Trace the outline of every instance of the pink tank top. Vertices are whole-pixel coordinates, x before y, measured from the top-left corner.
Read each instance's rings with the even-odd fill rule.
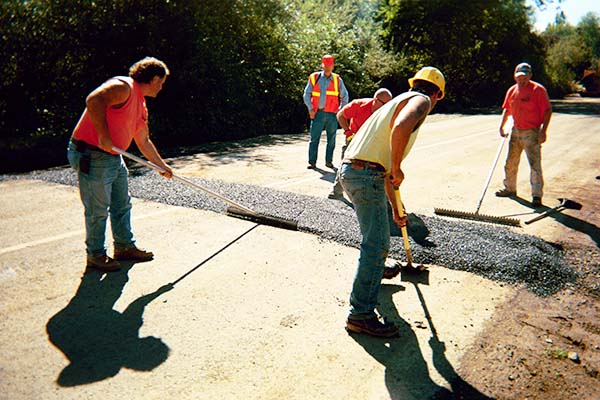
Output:
[[[119,108],[107,107],[106,112],[106,116],[111,139],[114,146],[121,149],[126,150],[130,145],[133,138],[147,125],[148,115],[145,99],[141,91],[139,84],[129,77],[113,77],[128,84],[131,89],[131,94],[123,106]],[[98,147],[98,134],[89,117],[88,111],[86,107],[81,117],[74,130],[73,136],[74,138]]]

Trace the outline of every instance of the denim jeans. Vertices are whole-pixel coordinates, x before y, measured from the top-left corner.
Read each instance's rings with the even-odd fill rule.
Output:
[[[308,157],[309,163],[316,163],[318,154],[318,149],[323,129],[326,131],[327,142],[325,159],[326,163],[332,163],[336,139],[336,133],[338,126],[338,122],[335,113],[326,112],[319,110],[316,114],[310,125],[310,133],[309,152]]]
[[[115,248],[125,248],[136,245],[131,227],[131,200],[128,190],[128,171],[121,156],[114,156],[104,152],[87,149],[82,152],[77,151],[74,144],[70,143],[68,148],[67,155],[69,163],[78,175],[80,196],[85,209],[86,241],[85,239],[87,255],[93,257],[106,254],[105,236],[107,220],[110,213],[111,227]],[[89,158],[89,172],[85,173],[81,171],[80,165],[82,158]]]
[[[389,251],[390,241],[390,229],[388,216],[387,199],[384,187],[385,173],[372,170],[354,170],[349,164],[342,164],[340,171],[340,182],[353,203],[362,235],[358,265],[350,298],[350,319],[365,319],[375,316],[374,310],[376,306],[386,259]]]
[[[338,172],[335,177],[334,182],[333,192],[337,194],[342,194],[343,190],[342,186],[340,182],[340,174],[338,169]],[[341,160],[343,161],[345,154],[346,149],[348,146],[350,142],[346,136],[344,145],[342,146],[341,153]]]

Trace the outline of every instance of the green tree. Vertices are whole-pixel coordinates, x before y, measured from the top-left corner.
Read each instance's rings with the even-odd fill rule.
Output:
[[[584,44],[590,49],[592,57],[590,61],[590,67],[597,70],[600,60],[600,17],[595,13],[590,12],[583,16],[577,27],[577,29],[580,33]]]
[[[594,13],[588,13],[576,27],[568,23],[563,15],[558,15],[554,23],[549,25],[542,35],[547,45],[546,67],[550,84],[548,88],[551,95],[555,97],[559,97],[577,90],[576,82],[582,78],[585,70],[590,69],[596,69],[600,55],[600,21]]]
[[[154,55],[168,61],[174,59],[180,49],[190,50],[190,45],[172,46],[172,40],[163,34],[166,30],[182,44],[186,37],[183,31],[190,25],[184,10],[175,8],[172,3],[157,1],[86,1],[82,0],[26,1],[12,1],[2,2],[0,18],[0,35],[3,57],[0,61],[0,74],[2,81],[0,100],[0,116],[15,116],[11,118],[0,118],[1,150],[7,157],[0,157],[4,161],[9,158],[19,161],[23,158],[14,150],[25,149],[31,154],[44,154],[40,157],[27,157],[28,162],[35,160],[63,159],[66,140],[84,107],[85,96],[105,79],[115,75],[126,75],[129,65],[146,55]]]
[[[391,74],[396,63],[393,55],[385,51],[379,38],[380,25],[374,18],[378,9],[378,0],[370,0],[354,1],[350,0],[282,0],[290,17],[290,23],[286,25],[286,42],[294,59],[300,67],[299,73],[294,79],[295,87],[301,91],[296,94],[301,102],[301,92],[310,73],[319,69],[322,55],[331,54],[335,57],[336,71],[342,76],[352,98],[371,96],[378,85]]]
[[[159,98],[149,100],[151,131],[156,142],[162,145],[184,145],[273,133],[299,132],[302,128],[304,115],[292,106],[298,97],[288,79],[299,71],[285,43],[285,26],[287,14],[278,0],[196,0],[192,1],[162,0],[53,0],[9,1],[0,3],[0,49],[3,56],[0,60],[0,138],[0,170],[8,163],[32,164],[23,167],[37,167],[16,150],[27,150],[28,158],[48,162],[65,162],[64,149],[66,141],[84,106],[85,96],[105,79],[117,75],[126,75],[130,64],[145,56],[152,55],[165,61],[173,72]]]
[[[440,104],[440,109],[457,108],[461,109],[479,106],[494,105],[500,102],[507,86],[513,82],[512,75],[514,65],[522,61],[527,61],[534,65],[542,65],[544,47],[542,41],[531,29],[532,8],[528,7],[525,0],[477,0],[466,2],[459,2],[452,0],[383,0],[380,17],[383,21],[385,45],[406,60],[413,74],[421,66],[432,65],[442,70],[447,80],[447,100]]]

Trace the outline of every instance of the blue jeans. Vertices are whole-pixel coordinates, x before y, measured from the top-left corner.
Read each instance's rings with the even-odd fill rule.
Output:
[[[105,236],[107,220],[110,213],[111,226],[114,243],[114,247],[121,249],[136,245],[131,227],[131,200],[128,190],[128,171],[121,156],[114,156],[103,152],[86,149],[82,152],[77,151],[74,144],[69,143],[67,154],[69,164],[78,174],[80,196],[85,209],[86,241],[86,250],[88,256],[94,257],[106,254]],[[87,158],[89,161],[89,172],[85,173],[80,170]]]
[[[336,133],[338,126],[338,122],[335,113],[326,112],[319,110],[316,114],[310,125],[310,133],[309,152],[308,157],[309,163],[316,163],[317,160],[319,143],[321,138],[322,131],[326,130],[327,142],[325,159],[326,163],[332,163],[334,150],[335,149]]]
[[[390,227],[388,217],[387,198],[384,187],[385,173],[372,170],[354,170],[349,164],[342,164],[340,171],[340,182],[353,203],[362,235],[358,265],[350,298],[350,317],[354,319],[365,319],[375,316],[374,310],[377,305],[379,291],[390,244]]]
[[[343,190],[342,186],[340,182],[340,175],[339,170],[335,177],[334,182],[333,192],[337,194],[342,194]],[[342,161],[343,161],[346,149],[348,146],[351,140],[348,140],[348,136],[347,138],[346,136],[344,145],[342,147],[341,153],[341,157]]]

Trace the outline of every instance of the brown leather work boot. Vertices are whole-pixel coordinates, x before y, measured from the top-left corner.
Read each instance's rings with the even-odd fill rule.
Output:
[[[87,263],[86,268],[93,268],[103,272],[111,272],[118,271],[121,267],[120,263],[106,255],[102,255],[94,257],[87,256]]]
[[[498,197],[516,197],[517,195],[516,191],[512,191],[505,188],[500,190],[499,190],[494,194]]]
[[[399,275],[402,267],[400,263],[397,263],[392,266],[388,266],[384,267],[383,279],[392,279]]]
[[[153,253],[133,246],[121,249],[115,248],[114,253],[114,257],[116,260],[125,261],[142,262],[151,261],[154,257]]]
[[[371,318],[362,320],[356,320],[349,318],[347,319],[346,328],[347,332],[361,333],[377,337],[397,337],[399,334],[399,328],[392,323],[385,320],[382,323],[376,316]]]

